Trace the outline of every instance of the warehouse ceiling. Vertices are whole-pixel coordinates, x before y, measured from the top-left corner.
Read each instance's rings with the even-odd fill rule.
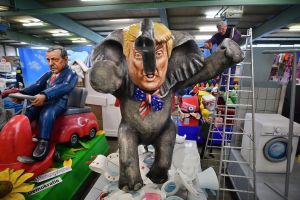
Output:
[[[0,0],[0,44],[16,46],[37,45],[43,46],[56,44],[65,45],[84,44],[89,45],[94,45],[100,42],[110,33],[114,30],[128,26],[128,25],[139,21],[143,18],[150,18],[154,21],[161,22],[168,26],[172,30],[186,31],[193,35],[200,44],[216,32],[216,23],[222,19],[226,19],[229,25],[237,27],[243,34],[247,34],[247,29],[252,28],[255,43],[290,44],[300,44],[300,0],[250,0],[244,1],[230,0],[203,0],[198,1],[192,0],[188,1],[174,0],[77,0]]]

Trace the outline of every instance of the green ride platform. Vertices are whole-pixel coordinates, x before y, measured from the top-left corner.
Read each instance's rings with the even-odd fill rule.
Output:
[[[92,156],[101,154],[106,155],[109,149],[109,146],[105,136],[105,134],[100,134],[93,139],[89,141],[85,140],[85,148],[76,152],[74,157],[72,159],[72,171],[63,174],[52,178],[53,179],[59,177],[62,179],[62,182],[55,185],[42,191],[31,196],[26,195],[26,200],[69,200],[74,199],[76,194],[82,188],[80,187],[86,186],[85,182],[89,177],[92,173],[87,163],[93,160]],[[65,145],[59,144],[57,147],[58,151],[65,150],[70,147],[66,147]],[[55,163],[54,167],[58,168],[62,167],[62,163]],[[51,179],[43,181],[42,183],[36,183],[36,186],[43,184],[43,183],[51,180]]]

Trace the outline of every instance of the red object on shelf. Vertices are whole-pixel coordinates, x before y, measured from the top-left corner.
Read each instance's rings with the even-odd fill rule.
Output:
[[[181,103],[180,105],[181,111],[189,113],[196,112],[200,111],[199,110],[199,105],[198,96],[183,96],[181,99]]]
[[[115,101],[114,106],[116,107],[120,107],[120,102],[118,98],[116,98]]]
[[[227,111],[227,117],[226,124],[228,125],[234,123],[232,122],[234,121],[229,118],[234,118],[235,113],[235,109],[233,108],[228,108]],[[225,113],[225,108],[218,108],[217,111],[217,113],[220,113],[220,111],[223,117]]]

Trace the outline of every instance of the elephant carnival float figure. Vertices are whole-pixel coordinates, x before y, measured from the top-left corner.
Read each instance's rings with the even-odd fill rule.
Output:
[[[119,155],[120,169],[119,188],[125,191],[138,190],[144,185],[140,173],[138,155],[138,145],[153,145],[155,149],[155,157],[154,162],[147,175],[153,183],[161,184],[168,180],[168,171],[171,165],[173,150],[175,142],[177,129],[171,118],[172,96],[174,92],[196,83],[210,79],[223,72],[223,70],[243,60],[244,56],[238,44],[229,39],[225,39],[216,52],[205,60],[193,37],[186,33],[171,31],[162,24],[145,19],[140,23],[134,24],[121,30],[117,30],[112,33],[100,44],[94,50],[92,57],[93,66],[90,72],[90,84],[97,92],[110,93],[119,99],[122,118],[118,131]]]

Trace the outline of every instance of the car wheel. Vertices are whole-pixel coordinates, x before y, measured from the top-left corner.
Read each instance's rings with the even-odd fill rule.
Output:
[[[71,135],[69,142],[69,146],[72,147],[73,147],[78,143],[79,139],[78,135],[75,133]]]
[[[57,162],[62,162],[61,156],[59,152],[57,151],[55,151],[53,158],[54,161]]]
[[[88,138],[89,139],[93,139],[96,135],[96,129],[94,128],[92,128],[89,133]]]

